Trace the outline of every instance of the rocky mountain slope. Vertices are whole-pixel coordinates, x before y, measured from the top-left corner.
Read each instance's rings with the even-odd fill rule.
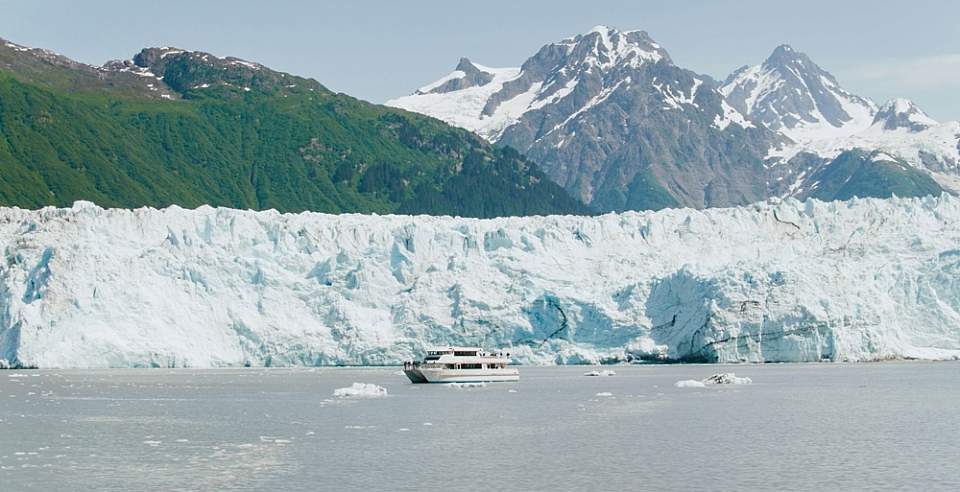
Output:
[[[764,198],[762,155],[778,135],[748,121],[725,101],[714,80],[674,65],[667,52],[644,31],[622,31],[600,26],[590,32],[544,46],[518,69],[490,69],[462,60],[457,71],[407,97],[387,102],[391,105],[432,115],[476,132],[490,140],[516,148],[542,165],[547,174],[581,199],[603,210],[652,209],[681,205],[701,207],[748,203]],[[450,83],[467,78],[467,72],[488,74],[459,84]]]
[[[772,176],[772,195],[817,196],[816,188],[826,174],[843,177],[843,185],[862,196],[883,196],[891,194],[921,195],[942,187],[955,192],[960,189],[960,122],[939,124],[909,100],[896,98],[879,107],[873,102],[844,90],[833,76],[814,63],[808,56],[782,44],[760,65],[741,68],[729,76],[721,88],[728,101],[748,118],[757,121],[787,137],[787,143],[773,144],[767,156]],[[883,179],[863,181],[836,171],[825,171],[831,167],[844,168],[851,151],[855,151],[861,160],[875,165],[871,173]],[[840,182],[825,184],[836,188]],[[877,186],[882,181],[890,184]]]
[[[363,102],[342,94],[333,93],[314,80],[293,76],[247,61],[172,48],[147,48],[130,60],[109,62],[99,68],[79,63],[53,53],[0,40],[0,204],[21,206],[66,205],[83,198],[105,206],[133,207],[178,205],[192,207],[204,204],[287,211],[432,213],[480,217],[588,212],[587,208],[549,180],[535,165],[512,150],[493,147],[476,136],[433,119]]]
[[[763,64],[739,69],[721,83],[674,65],[666,51],[643,31],[621,31],[601,26],[588,33],[547,45],[517,69],[490,69],[462,59],[455,72],[409,96],[391,100],[387,104],[434,116],[475,132],[495,143],[510,145],[541,163],[550,177],[600,210],[644,209],[679,205],[701,207],[747,203],[770,196],[823,197],[823,189],[839,189],[842,183],[821,183],[815,179],[854,179],[844,187],[856,196],[920,195],[960,189],[960,133],[957,122],[938,124],[908,103],[896,100],[881,107],[844,89],[835,78],[802,53],[786,45],[778,46]],[[866,182],[844,172],[825,172],[836,161],[845,169],[851,151],[863,162],[874,164]]]
[[[786,200],[736,208],[613,214],[596,217],[533,217],[480,220],[443,217],[289,214],[211,208],[107,210],[82,202],[69,209],[0,209],[0,248],[6,259],[0,267],[0,358],[6,364],[48,367],[396,364],[432,345],[463,344],[510,348],[520,362],[540,364],[630,361],[859,361],[909,357],[931,359],[960,357],[960,198],[944,197],[833,202]]]

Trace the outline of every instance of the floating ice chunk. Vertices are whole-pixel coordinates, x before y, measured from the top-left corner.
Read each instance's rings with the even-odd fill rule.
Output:
[[[354,382],[350,387],[340,388],[334,391],[333,396],[343,398],[374,398],[387,396],[387,390],[383,387],[373,384]]]
[[[733,384],[737,385],[746,384],[751,384],[752,380],[748,377],[739,377],[735,376],[735,373],[718,373],[702,380],[685,380],[676,382],[675,386],[679,388],[691,387],[700,388],[710,385],[722,385]]]
[[[602,397],[611,397],[614,395],[610,392],[600,392],[595,394],[595,396]]]
[[[751,384],[753,380],[748,377],[736,377],[734,373],[718,373],[706,378],[703,382],[706,384]]]
[[[599,371],[595,370],[586,372],[585,371],[584,376],[589,376],[593,377],[602,376],[612,376],[616,375],[616,372],[612,370],[608,370],[604,369]]]
[[[452,388],[460,389],[473,388],[485,387],[487,383],[481,382],[452,382],[454,383],[449,383],[445,386]]]

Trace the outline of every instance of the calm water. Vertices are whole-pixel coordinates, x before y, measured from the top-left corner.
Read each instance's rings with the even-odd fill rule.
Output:
[[[522,381],[465,389],[433,385],[411,385],[394,369],[296,369],[40,371],[0,371],[0,487],[5,490],[252,489],[442,490],[691,489],[960,489],[960,363],[887,363],[854,365],[680,366],[616,367],[617,377],[583,378],[584,367],[522,369]],[[754,385],[699,388],[674,388],[676,380],[706,377],[722,369],[753,378]],[[331,392],[357,381],[386,386],[388,398],[336,401]]]

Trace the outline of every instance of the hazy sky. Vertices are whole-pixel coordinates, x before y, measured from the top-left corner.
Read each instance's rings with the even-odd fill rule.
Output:
[[[129,58],[144,46],[175,46],[257,61],[276,69],[312,77],[331,88],[375,102],[408,93],[452,70],[461,55],[488,66],[517,66],[541,46],[602,24],[624,29],[643,29],[668,50],[676,64],[720,79],[740,65],[760,63],[778,44],[788,43],[837,76],[847,89],[881,102],[896,95],[911,98],[937,120],[960,119],[960,2],[947,0],[874,1],[816,0],[777,2],[769,0],[599,1],[571,0],[531,1],[512,0],[456,1],[343,0],[339,1],[274,0],[263,2],[204,0],[125,1],[115,0],[0,0],[0,36],[22,44],[51,49],[83,62],[99,64],[109,59]]]

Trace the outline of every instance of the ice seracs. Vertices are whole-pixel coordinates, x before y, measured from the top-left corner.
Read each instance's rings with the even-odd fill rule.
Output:
[[[735,208],[612,214],[593,217],[555,216],[482,220],[442,217],[288,214],[210,208],[104,209],[89,204],[33,211],[0,207],[0,250],[5,256],[0,273],[0,359],[15,367],[179,367],[400,364],[439,344],[508,347],[514,361],[531,364],[694,361],[703,362],[865,361],[901,358],[950,359],[960,356],[960,198],[947,195],[918,199],[870,199],[828,203],[788,199]]]

